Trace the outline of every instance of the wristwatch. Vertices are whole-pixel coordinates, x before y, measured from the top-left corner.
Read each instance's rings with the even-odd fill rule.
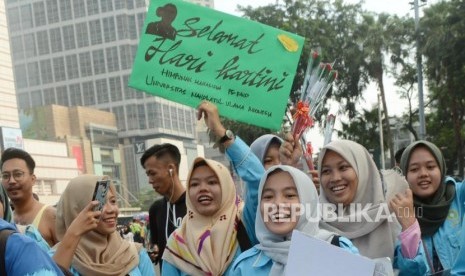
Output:
[[[229,129],[227,130],[226,131],[224,136],[220,138],[219,143],[222,144],[229,140],[232,140],[234,137],[234,133],[230,130]]]
[[[232,131],[228,129],[227,131],[226,129],[225,135],[218,140],[216,142],[213,146],[213,148],[217,148],[223,153],[225,152],[225,148],[224,143],[228,141],[233,139],[234,137],[234,135]]]

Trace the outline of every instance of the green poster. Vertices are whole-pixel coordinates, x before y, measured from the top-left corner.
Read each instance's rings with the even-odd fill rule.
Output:
[[[129,83],[131,87],[177,102],[193,107],[197,107],[201,100],[206,99],[217,105],[221,115],[239,121],[276,130],[280,128],[296,69],[304,43],[304,38],[263,24],[240,18],[180,0],[156,0],[151,2],[147,15]]]

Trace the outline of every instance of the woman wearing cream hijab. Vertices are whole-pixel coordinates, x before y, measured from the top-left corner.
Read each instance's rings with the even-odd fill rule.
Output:
[[[320,201],[322,205],[329,204],[334,204],[339,218],[330,220],[323,218],[320,224],[320,228],[335,232],[350,239],[359,250],[361,255],[373,258],[389,257],[392,262],[395,248],[396,237],[400,232],[400,227],[394,215],[390,214],[387,202],[395,192],[407,189],[407,183],[400,175],[384,174],[389,176],[382,181],[381,176],[369,152],[360,144],[347,140],[339,140],[328,144],[320,151],[318,166],[321,184],[320,189]]]
[[[102,180],[102,176],[88,175],[81,175],[71,180],[61,197],[57,205],[57,237],[62,241],[55,246],[56,251],[54,255],[55,261],[60,265],[69,269],[73,275],[90,275],[94,276],[117,275],[143,276],[148,275],[155,275],[153,266],[146,252],[140,244],[131,243],[122,239],[120,235],[116,230],[117,219],[119,211],[116,202],[116,194],[114,186],[110,185],[107,195],[106,203],[101,211],[92,211],[99,202],[91,200],[97,181]]]
[[[179,228],[172,233],[168,240],[166,249],[163,256],[164,261],[162,275],[228,275],[232,263],[241,251],[238,239],[238,230],[241,224],[243,205],[241,200],[236,194],[235,186],[228,169],[216,161],[199,157],[195,160],[188,178],[186,203],[187,207],[187,214]],[[239,233],[244,234],[245,230]]]

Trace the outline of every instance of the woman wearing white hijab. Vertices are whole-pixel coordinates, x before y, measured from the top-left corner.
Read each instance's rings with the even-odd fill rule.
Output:
[[[395,249],[396,237],[400,232],[400,227],[394,215],[390,214],[387,202],[392,194],[398,191],[407,189],[407,182],[398,174],[382,174],[390,176],[384,179],[384,186],[379,172],[369,152],[361,145],[355,142],[347,140],[339,140],[327,144],[321,151],[319,156],[318,169],[320,177],[320,203],[325,204],[336,204],[338,220],[325,221],[324,216],[320,224],[321,228],[337,233],[350,239],[359,250],[361,255],[371,258],[389,257],[392,261]]]
[[[252,248],[242,253],[237,259],[233,265],[232,275],[283,275],[286,267],[292,232],[295,229],[328,242],[333,242],[335,234],[325,230],[320,230],[318,224],[319,213],[318,204],[318,194],[310,178],[304,173],[294,167],[283,165],[278,165],[270,168],[262,178],[259,188],[259,203],[260,209],[257,211],[255,225],[257,236],[260,243]],[[358,253],[358,251],[347,238],[339,237],[335,244],[353,253]],[[303,204],[311,213],[296,217],[296,214],[292,214],[292,204]],[[277,212],[270,211],[268,204],[285,204],[290,206]]]

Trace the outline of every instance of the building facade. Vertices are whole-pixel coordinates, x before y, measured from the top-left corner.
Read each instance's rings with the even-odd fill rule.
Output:
[[[87,174],[106,175],[110,177],[117,190],[121,205],[125,207],[129,206],[128,197],[127,181],[123,163],[124,157],[121,152],[123,147],[119,142],[115,117],[113,113],[87,107],[69,107],[54,105],[45,106],[28,109],[21,113],[21,120],[22,132],[25,138],[29,138],[46,141],[55,141],[64,143],[67,148],[67,155],[75,159],[79,174]]]
[[[194,109],[147,94],[128,87],[128,81],[137,47],[145,19],[149,1],[141,0],[102,0],[98,1],[82,0],[5,0],[12,51],[13,65],[19,109],[55,104],[65,106],[87,106],[114,113],[116,118],[118,139],[123,146],[126,160],[136,160],[136,145],[150,139],[165,137],[192,143],[196,138]],[[128,179],[135,183],[129,190],[136,194],[142,180],[138,177],[138,163],[125,162]]]

